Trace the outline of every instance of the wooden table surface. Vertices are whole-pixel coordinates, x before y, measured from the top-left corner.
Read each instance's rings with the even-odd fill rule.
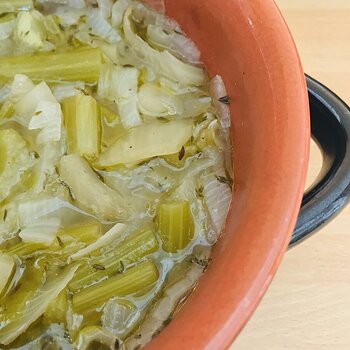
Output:
[[[270,288],[256,312],[230,350],[350,350],[350,205],[337,218],[311,238],[287,252],[276,276]],[[325,84],[350,104],[350,0],[277,0],[293,34],[300,52],[305,71]],[[315,145],[312,145],[308,179],[310,184],[321,166],[321,158]]]

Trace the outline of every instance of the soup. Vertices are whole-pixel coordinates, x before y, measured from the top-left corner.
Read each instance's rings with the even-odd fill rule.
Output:
[[[222,80],[218,75],[210,80],[200,60],[200,53],[191,40],[185,36],[175,21],[139,2],[129,0],[71,1],[0,1],[0,247],[0,345],[5,349],[139,349],[162,330],[181,306],[210,262],[210,250],[222,231],[231,199],[232,185],[229,131],[230,124],[229,103]]]

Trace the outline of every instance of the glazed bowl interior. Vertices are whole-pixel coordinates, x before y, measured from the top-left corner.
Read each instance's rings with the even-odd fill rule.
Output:
[[[185,305],[166,329],[148,345],[146,349],[184,349],[188,350],[217,349],[226,349],[246,322],[269,285],[288,243],[299,209],[306,174],[310,136],[308,104],[304,75],[293,40],[279,11],[272,0],[165,0],[167,14],[176,19],[201,50],[203,61],[211,74],[221,74],[231,99],[232,131],[235,186],[232,205],[223,235],[213,251],[212,263],[200,281],[198,286]]]

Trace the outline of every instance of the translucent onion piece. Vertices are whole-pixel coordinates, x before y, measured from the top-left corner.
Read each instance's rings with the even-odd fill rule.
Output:
[[[21,74],[16,74],[12,83],[11,88],[11,93],[10,97],[13,102],[17,102],[28,93],[35,88],[35,86],[33,82],[26,76]]]
[[[143,2],[145,3],[161,14],[165,14],[165,5],[164,0],[144,0]]]
[[[202,68],[192,66],[181,61],[172,55],[167,51],[159,52],[151,47],[135,33],[133,32],[130,19],[133,10],[128,9],[124,17],[123,25],[125,37],[128,42],[139,56],[144,59],[146,65],[150,65],[154,71],[163,76],[185,85],[193,85],[197,86],[203,85],[206,81],[206,77]]]

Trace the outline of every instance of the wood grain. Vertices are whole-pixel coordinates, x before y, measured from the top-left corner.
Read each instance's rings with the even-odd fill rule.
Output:
[[[308,240],[287,253],[277,274],[269,290],[256,312],[230,350],[350,350],[350,205],[332,223]],[[299,49],[305,71],[331,88],[348,103],[350,103],[350,0],[276,0],[289,25]],[[321,158],[316,146],[312,144],[308,183],[309,185],[320,170]]]

